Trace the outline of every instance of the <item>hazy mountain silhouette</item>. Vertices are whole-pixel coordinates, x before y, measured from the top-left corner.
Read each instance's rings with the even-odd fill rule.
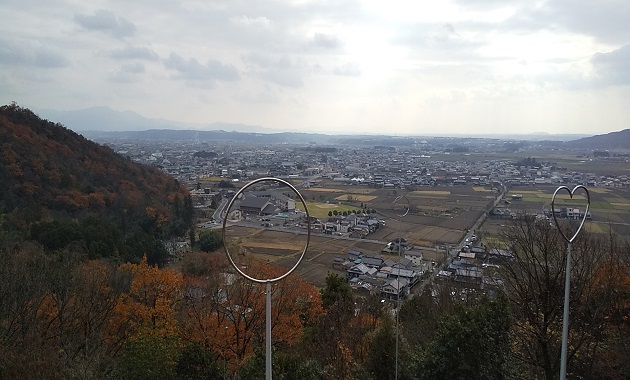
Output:
[[[567,142],[566,145],[577,148],[596,149],[630,149],[630,129],[625,129],[620,131],[589,137]]]
[[[193,130],[218,130],[244,132],[277,132],[277,131],[263,127],[237,123],[226,123],[218,122],[209,124],[187,123],[155,118],[148,118],[132,111],[117,111],[107,107],[93,107],[85,109],[66,111],[44,109],[36,111],[39,115],[50,120],[54,120],[59,122],[68,128],[80,133],[88,131],[139,131],[159,129],[162,130],[180,130],[184,129]]]

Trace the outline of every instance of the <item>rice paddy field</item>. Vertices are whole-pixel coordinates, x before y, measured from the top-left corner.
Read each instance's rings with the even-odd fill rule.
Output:
[[[618,188],[609,188],[587,187],[590,195],[590,205],[589,210],[593,220],[586,222],[585,227],[592,232],[606,234],[612,231],[620,235],[630,236],[630,189]],[[553,194],[557,187],[548,185],[537,188],[528,187],[522,188],[512,188],[505,197],[512,203],[505,207],[515,211],[536,212],[540,213],[544,209],[550,209]],[[556,197],[555,208],[569,207],[578,208],[584,210],[587,204],[586,197],[584,193],[579,190],[572,197],[566,192],[559,192]],[[522,200],[512,200],[512,194],[522,194]]]
[[[326,187],[300,190],[306,201],[311,215],[327,221],[329,212],[336,210],[338,214],[365,209],[376,210],[376,217],[385,222],[384,226],[362,239],[357,239],[334,235],[312,234],[308,250],[302,263],[296,270],[297,274],[317,286],[323,286],[327,274],[332,272],[344,275],[343,270],[332,266],[335,257],[344,257],[349,250],[360,250],[367,254],[380,254],[386,243],[399,237],[407,239],[410,244],[421,247],[432,247],[459,244],[475,223],[489,212],[498,194],[487,187],[455,186],[421,189],[414,191],[360,187],[327,182]],[[242,258],[252,258],[290,268],[294,265],[305,243],[305,231],[299,231],[238,227],[230,235],[241,249]],[[604,235],[611,232],[630,237],[630,189],[589,188],[592,220],[585,223],[585,230]],[[544,185],[536,187],[512,187],[504,198],[509,204],[499,203],[500,207],[508,208],[514,212],[540,213],[550,208],[552,196],[557,186],[553,185]],[[478,232],[484,234],[485,241],[492,241],[510,221],[488,216]],[[571,197],[568,193],[559,193],[556,200],[556,207],[584,208],[586,204],[586,195],[578,192]],[[523,195],[521,200],[511,199],[514,194]],[[410,211],[405,215],[400,211],[408,205]]]
[[[230,252],[235,261],[242,264],[255,260],[264,262],[289,269],[295,265],[306,243],[306,235],[286,231],[272,230],[249,227],[240,227],[232,226],[225,232],[229,241]],[[318,287],[325,287],[325,277],[330,273],[336,273],[343,277],[347,274],[343,270],[333,267],[334,257],[345,257],[349,250],[358,250],[371,255],[381,254],[384,243],[369,239],[353,239],[337,236],[313,234],[304,257],[302,261],[294,272],[308,282]]]

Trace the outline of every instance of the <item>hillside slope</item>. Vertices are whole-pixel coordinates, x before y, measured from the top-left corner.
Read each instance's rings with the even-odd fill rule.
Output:
[[[26,239],[30,238],[38,241],[49,249],[59,249],[74,241],[82,241],[87,248],[93,241],[84,236],[67,237],[66,242],[50,242],[50,236],[68,230],[83,230],[88,220],[95,232],[111,231],[107,244],[114,252],[108,253],[101,249],[96,256],[119,255],[125,251],[125,259],[141,257],[143,253],[131,252],[125,248],[125,242],[132,238],[158,240],[185,233],[192,220],[192,206],[186,190],[179,185],[175,179],[161,172],[155,168],[134,163],[113,152],[110,148],[96,144],[60,125],[40,118],[32,112],[14,104],[0,107],[0,206],[0,215],[5,214],[4,230]],[[66,227],[59,230],[60,224]]]
[[[630,129],[625,129],[620,131],[599,135],[584,138],[568,142],[566,144],[573,147],[591,149],[630,149]]]

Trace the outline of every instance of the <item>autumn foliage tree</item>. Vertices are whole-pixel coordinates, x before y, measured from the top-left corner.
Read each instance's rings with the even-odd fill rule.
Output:
[[[254,352],[255,348],[263,346],[265,337],[265,286],[252,282],[230,272],[224,261],[216,261],[213,274],[202,277],[192,276],[186,278],[184,306],[181,311],[180,320],[182,335],[185,340],[197,342],[217,353],[232,370],[239,368]],[[290,347],[299,342],[305,328],[315,323],[322,312],[321,301],[317,289],[295,276],[290,276],[272,285],[272,342],[275,347]],[[260,278],[271,278],[280,275],[285,269],[252,262],[247,269]]]
[[[114,270],[112,265],[99,261],[82,261],[76,253],[66,252],[62,255],[48,255],[33,247],[23,247],[17,252],[0,251],[0,257],[3,263],[0,270],[0,353],[0,375],[10,378],[56,378],[89,377],[97,373],[103,373],[111,363],[109,347],[106,343],[105,327],[112,315],[117,296],[117,287],[113,276]]]
[[[127,277],[129,284],[128,290],[119,295],[108,327],[111,345],[115,350],[119,349],[122,343],[129,337],[142,333],[150,336],[157,335],[166,337],[178,335],[177,322],[175,316],[177,304],[181,301],[183,293],[183,279],[181,274],[169,269],[161,269],[156,266],[148,265],[146,257],[138,264],[127,263],[120,266],[119,270],[123,276]]]
[[[127,261],[139,262],[144,254],[148,254],[150,263],[164,264],[164,251],[154,246],[165,239],[175,236],[184,236],[192,226],[193,208],[190,193],[174,179],[156,168],[135,163],[119,155],[108,147],[97,144],[62,126],[40,118],[29,110],[13,104],[0,107],[0,213],[6,214],[9,222],[2,227],[11,229],[16,240],[36,240],[50,250],[58,250],[78,242],[93,260],[100,257],[114,257]],[[134,241],[151,242],[149,251],[135,246]]]

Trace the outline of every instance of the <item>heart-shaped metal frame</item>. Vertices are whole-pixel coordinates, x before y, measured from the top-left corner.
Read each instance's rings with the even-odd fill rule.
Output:
[[[556,189],[553,195],[551,205],[551,209],[553,218],[556,226],[558,230],[561,235],[568,243],[572,243],[581,231],[587,216],[590,206],[590,195],[587,188],[582,185],[576,185],[572,190],[565,186],[561,186]],[[572,200],[573,196],[578,189],[583,189],[586,194],[587,200],[586,208],[582,217],[581,222],[579,226],[571,238],[568,238],[563,232],[556,217],[555,206],[555,202],[556,196],[559,191],[566,190]]]

